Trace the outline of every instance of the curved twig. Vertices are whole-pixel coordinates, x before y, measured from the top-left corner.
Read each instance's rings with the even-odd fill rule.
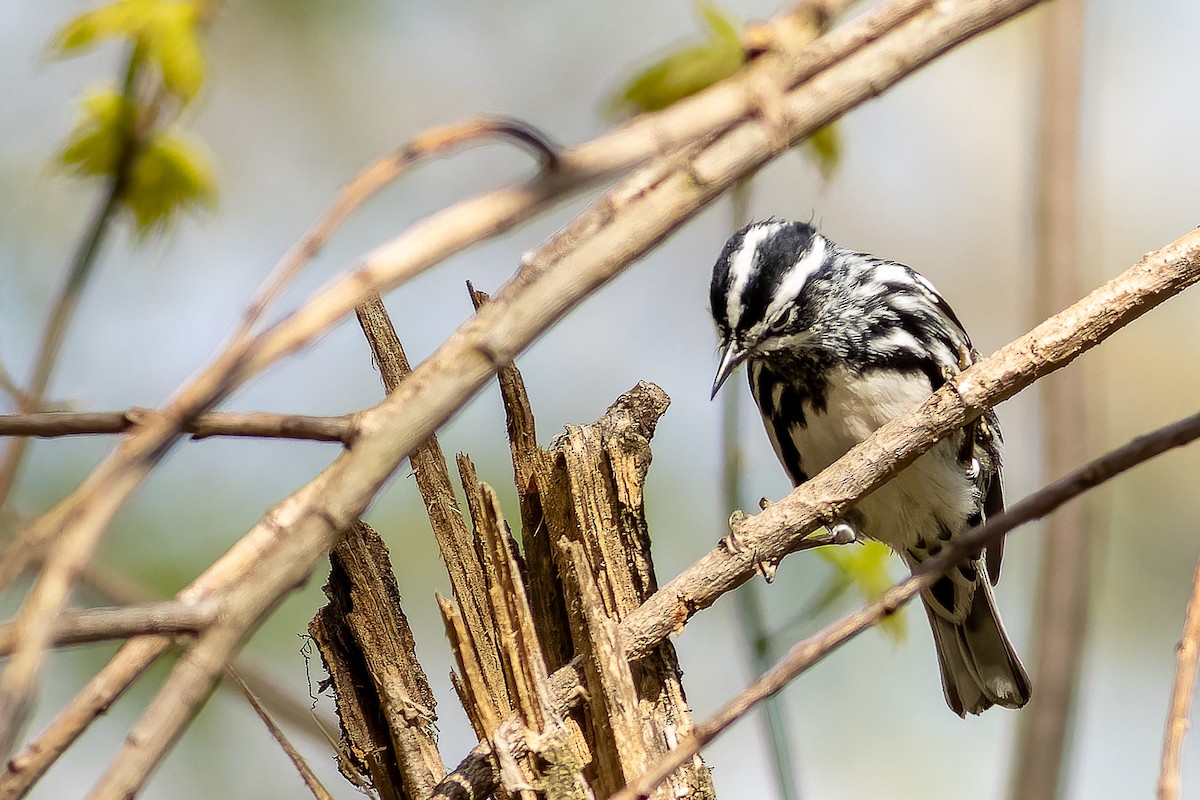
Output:
[[[371,163],[343,187],[334,203],[288,252],[276,266],[244,313],[235,340],[247,336],[269,306],[306,263],[320,251],[342,223],[380,190],[423,161],[435,157],[443,157],[455,150],[484,144],[493,139],[508,139],[536,154],[543,172],[557,172],[562,160],[559,149],[548,137],[522,121],[502,116],[481,116],[474,119],[440,126],[427,130],[392,152]]]

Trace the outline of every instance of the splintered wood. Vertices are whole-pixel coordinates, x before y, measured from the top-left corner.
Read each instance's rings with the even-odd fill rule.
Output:
[[[338,754],[340,771],[353,782],[369,781],[382,798],[424,798],[446,774],[436,747],[434,696],[416,658],[413,636],[400,605],[400,595],[385,546],[376,531],[360,521],[337,544],[331,554],[331,574],[324,589],[329,601],[310,622],[309,629],[323,660],[336,697],[343,738]]]
[[[500,375],[522,518],[523,557],[503,518],[493,490],[477,478],[473,464],[461,455],[458,462],[475,531],[475,548],[459,557],[478,559],[487,582],[493,632],[486,640],[466,627],[454,601],[440,601],[461,671],[454,684],[482,741],[489,742],[499,766],[499,785],[511,796],[525,796],[532,789],[547,797],[606,797],[646,770],[692,729],[674,650],[668,643],[631,666],[617,631],[617,623],[656,589],[643,506],[643,485],[650,462],[649,438],[670,400],[657,386],[643,382],[616,401],[600,419],[588,426],[570,426],[547,450],[537,447],[529,403],[519,374],[511,366]],[[546,673],[578,656],[583,661],[587,699],[580,714],[561,717],[547,688]],[[680,770],[655,796],[665,798],[713,796],[707,769],[697,761]],[[481,675],[478,641],[496,641],[505,680],[505,692],[500,696]]]
[[[545,450],[537,444],[534,418],[521,376],[511,365],[499,373],[519,503],[520,545],[505,521],[496,492],[479,479],[470,458],[456,459],[474,532],[469,533],[451,486],[445,458],[433,437],[410,460],[449,576],[454,599],[437,598],[458,666],[451,682],[482,745],[492,756],[488,771],[456,774],[454,787],[440,787],[437,796],[568,799],[604,798],[644,772],[692,731],[674,648],[667,642],[631,665],[616,626],[656,589],[643,503],[643,486],[651,458],[649,441],[670,400],[658,386],[640,382],[590,425],[569,427]],[[335,551],[329,605],[314,622],[313,634],[329,667],[343,725],[342,770],[369,783],[385,798],[425,798],[445,770],[435,750],[433,705],[423,671],[417,664],[391,572],[376,574],[386,563],[386,550],[356,528]],[[389,391],[408,373],[408,364],[381,303],[373,297],[358,312]],[[708,770],[697,757],[652,795],[659,799],[714,796]],[[584,702],[569,714],[548,681],[548,673],[574,661],[583,677]],[[379,631],[360,631],[361,603],[394,602],[393,612],[374,619]],[[386,588],[381,593],[335,587],[373,581]],[[350,634],[329,621],[345,613]],[[369,562],[358,554],[365,548],[375,554]],[[487,298],[471,289],[477,307]],[[360,649],[341,646],[349,637]]]

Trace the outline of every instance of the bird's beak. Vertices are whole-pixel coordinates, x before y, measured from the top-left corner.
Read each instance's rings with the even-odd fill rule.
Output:
[[[731,374],[745,359],[747,355],[747,351],[739,347],[736,342],[730,342],[723,347],[721,361],[713,384],[711,397],[715,398],[716,393]]]

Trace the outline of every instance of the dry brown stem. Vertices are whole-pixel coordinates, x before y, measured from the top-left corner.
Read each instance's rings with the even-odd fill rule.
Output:
[[[182,427],[182,432],[191,434],[194,440],[217,436],[296,439],[351,444],[355,418],[351,415],[333,416],[315,416],[252,412],[248,413],[211,412],[200,415]],[[44,412],[24,414],[0,415],[0,436],[30,436],[44,438],[91,434],[127,434],[149,416],[158,413],[151,409],[133,408],[126,411],[104,412]]]
[[[270,734],[287,756],[316,800],[333,800],[333,796],[323,785],[302,756],[291,743],[283,731],[249,687],[232,669],[226,673],[239,689],[256,714],[267,728]]]
[[[160,601],[146,604],[108,608],[67,609],[60,615],[53,639],[54,646],[60,646],[129,638],[144,634],[179,634],[196,632],[211,622],[216,608],[210,604],[192,606],[173,601]],[[0,657],[7,656],[12,650],[15,639],[15,627],[13,623],[2,623],[0,627]]]
[[[1102,540],[1090,499],[1067,506],[1047,520],[1047,535],[1042,538],[1042,556],[1034,615],[1036,636],[1031,671],[1036,691],[1019,720],[1010,791],[1010,800],[1056,800],[1068,766],[1068,742],[1083,658],[1092,574],[1092,555]],[[1072,302],[1085,288],[1079,256],[1078,203],[1079,117],[1083,66],[1084,0],[1059,0],[1043,12],[1043,78],[1035,224],[1037,260],[1032,302],[1035,319],[1043,319]],[[1046,475],[1062,474],[1089,457],[1090,392],[1086,372],[1077,368],[1049,378],[1039,386],[1044,435],[1043,455]]]

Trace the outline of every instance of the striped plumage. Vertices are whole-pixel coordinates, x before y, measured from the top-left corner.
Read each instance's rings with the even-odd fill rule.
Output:
[[[717,262],[711,288],[712,311],[724,349],[713,394],[738,364],[747,363],[750,385],[775,452],[796,486],[832,463],[884,423],[918,404],[976,358],[970,339],[952,309],[925,278],[906,266],[842,249],[803,223],[772,220],[749,225],[730,238]],[[1001,436],[996,416],[990,409],[978,422],[944,440],[849,511],[845,521],[862,534],[887,544],[912,567],[933,555],[956,533],[1003,509],[1000,454]],[[964,561],[922,595],[934,636],[947,702],[957,714],[978,713],[993,705],[1021,708],[1030,696],[1030,682],[999,620],[991,587],[1000,574],[1001,548],[997,543],[981,558]]]

